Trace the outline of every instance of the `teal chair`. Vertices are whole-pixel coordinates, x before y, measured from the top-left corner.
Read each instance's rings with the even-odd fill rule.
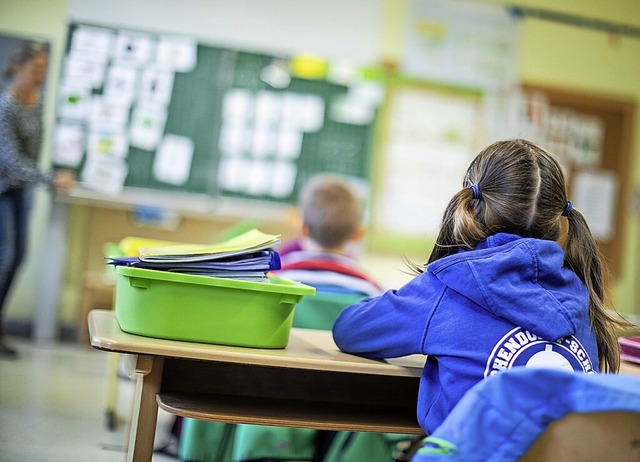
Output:
[[[190,419],[185,419],[180,439],[179,455],[181,460],[187,462],[232,462],[248,460],[281,460],[343,462],[389,462],[393,460],[392,452],[397,441],[404,441],[415,436],[371,433],[325,432],[308,429],[251,425],[234,425]],[[363,299],[363,295],[325,292],[316,292],[316,297],[304,297],[296,307],[293,322],[293,327],[330,330],[339,313],[346,307]]]
[[[336,319],[342,310],[346,307],[362,300],[364,296],[356,293],[350,294],[322,292],[317,291],[315,297],[304,297],[295,309],[293,323],[293,327],[301,328],[327,330],[331,330]]]
[[[180,435],[179,446],[179,454],[180,460],[187,462],[230,462],[232,458],[233,443],[237,425],[206,421],[188,418],[184,418]]]
[[[397,442],[414,438],[414,436],[372,433],[340,432],[322,432],[306,429],[249,425],[238,425],[233,452],[233,461],[252,460],[294,460],[334,462],[388,462],[393,460],[393,451]],[[334,293],[317,291],[315,297],[304,297],[296,307],[292,327],[326,330],[331,330],[336,319],[344,308],[363,299],[363,295],[357,294]]]

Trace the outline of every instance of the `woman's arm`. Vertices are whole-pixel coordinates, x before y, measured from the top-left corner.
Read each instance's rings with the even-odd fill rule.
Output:
[[[41,182],[51,186],[53,183],[53,179],[51,175],[43,174],[40,170],[37,162],[20,154],[18,146],[19,144],[16,133],[16,117],[14,107],[5,101],[0,106],[0,191],[12,188]]]

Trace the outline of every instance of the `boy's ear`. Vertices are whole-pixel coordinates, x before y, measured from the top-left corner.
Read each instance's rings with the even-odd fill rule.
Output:
[[[309,229],[307,225],[303,223],[301,223],[300,231],[302,236],[305,237],[309,237],[310,234]]]
[[[363,225],[359,225],[354,232],[350,239],[351,240],[357,242],[363,239],[365,233],[365,229]]]

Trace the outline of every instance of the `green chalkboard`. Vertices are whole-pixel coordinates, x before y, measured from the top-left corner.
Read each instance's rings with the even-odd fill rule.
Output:
[[[341,105],[343,113],[356,82],[330,80],[324,75],[303,78],[292,71],[292,58],[218,47],[197,43],[196,48],[196,65],[187,71],[174,72],[170,99],[167,104],[163,134],[179,135],[193,141],[193,152],[188,176],[177,182],[166,182],[153,173],[159,150],[128,144],[122,160],[126,165],[125,187],[173,191],[291,203],[295,202],[300,188],[310,176],[320,172],[334,172],[368,181],[377,107],[370,107],[370,115],[360,118],[336,116],[336,106]],[[73,38],[77,30],[108,31],[116,44],[120,35],[138,33],[151,43],[158,43],[163,35],[85,24],[70,24],[69,29],[66,60],[75,60]],[[83,131],[85,152],[75,167],[81,179],[88,157],[88,141],[92,127],[88,119],[71,121],[76,133]],[[86,100],[104,95],[109,67],[115,65],[115,59],[111,56],[104,65],[105,80],[92,87]],[[275,65],[279,70],[281,79],[276,82],[264,73]],[[316,113],[305,128],[300,121],[307,116],[307,106]],[[69,124],[62,110],[58,112],[58,126]],[[137,68],[139,74],[154,63],[150,62]],[[232,112],[243,108],[244,114],[240,118]],[[136,104],[135,99],[128,115],[130,121]],[[65,74],[59,81],[65,86]],[[68,66],[62,66],[64,75]]]

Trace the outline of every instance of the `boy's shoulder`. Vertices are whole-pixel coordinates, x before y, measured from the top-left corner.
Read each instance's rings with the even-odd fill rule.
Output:
[[[283,269],[315,269],[320,270],[337,271],[341,269],[347,269],[364,273],[357,261],[351,257],[331,252],[319,252],[303,250],[298,250],[281,255]]]
[[[370,276],[366,271],[362,269],[355,259],[344,255],[327,252],[316,252],[301,250],[296,252],[292,252],[282,257],[282,266],[280,271],[285,274],[296,275],[294,276],[309,280],[317,280],[318,277],[330,279],[335,284],[351,285],[354,283],[360,285],[365,282],[368,288],[367,293],[377,294],[381,292],[381,285]]]

